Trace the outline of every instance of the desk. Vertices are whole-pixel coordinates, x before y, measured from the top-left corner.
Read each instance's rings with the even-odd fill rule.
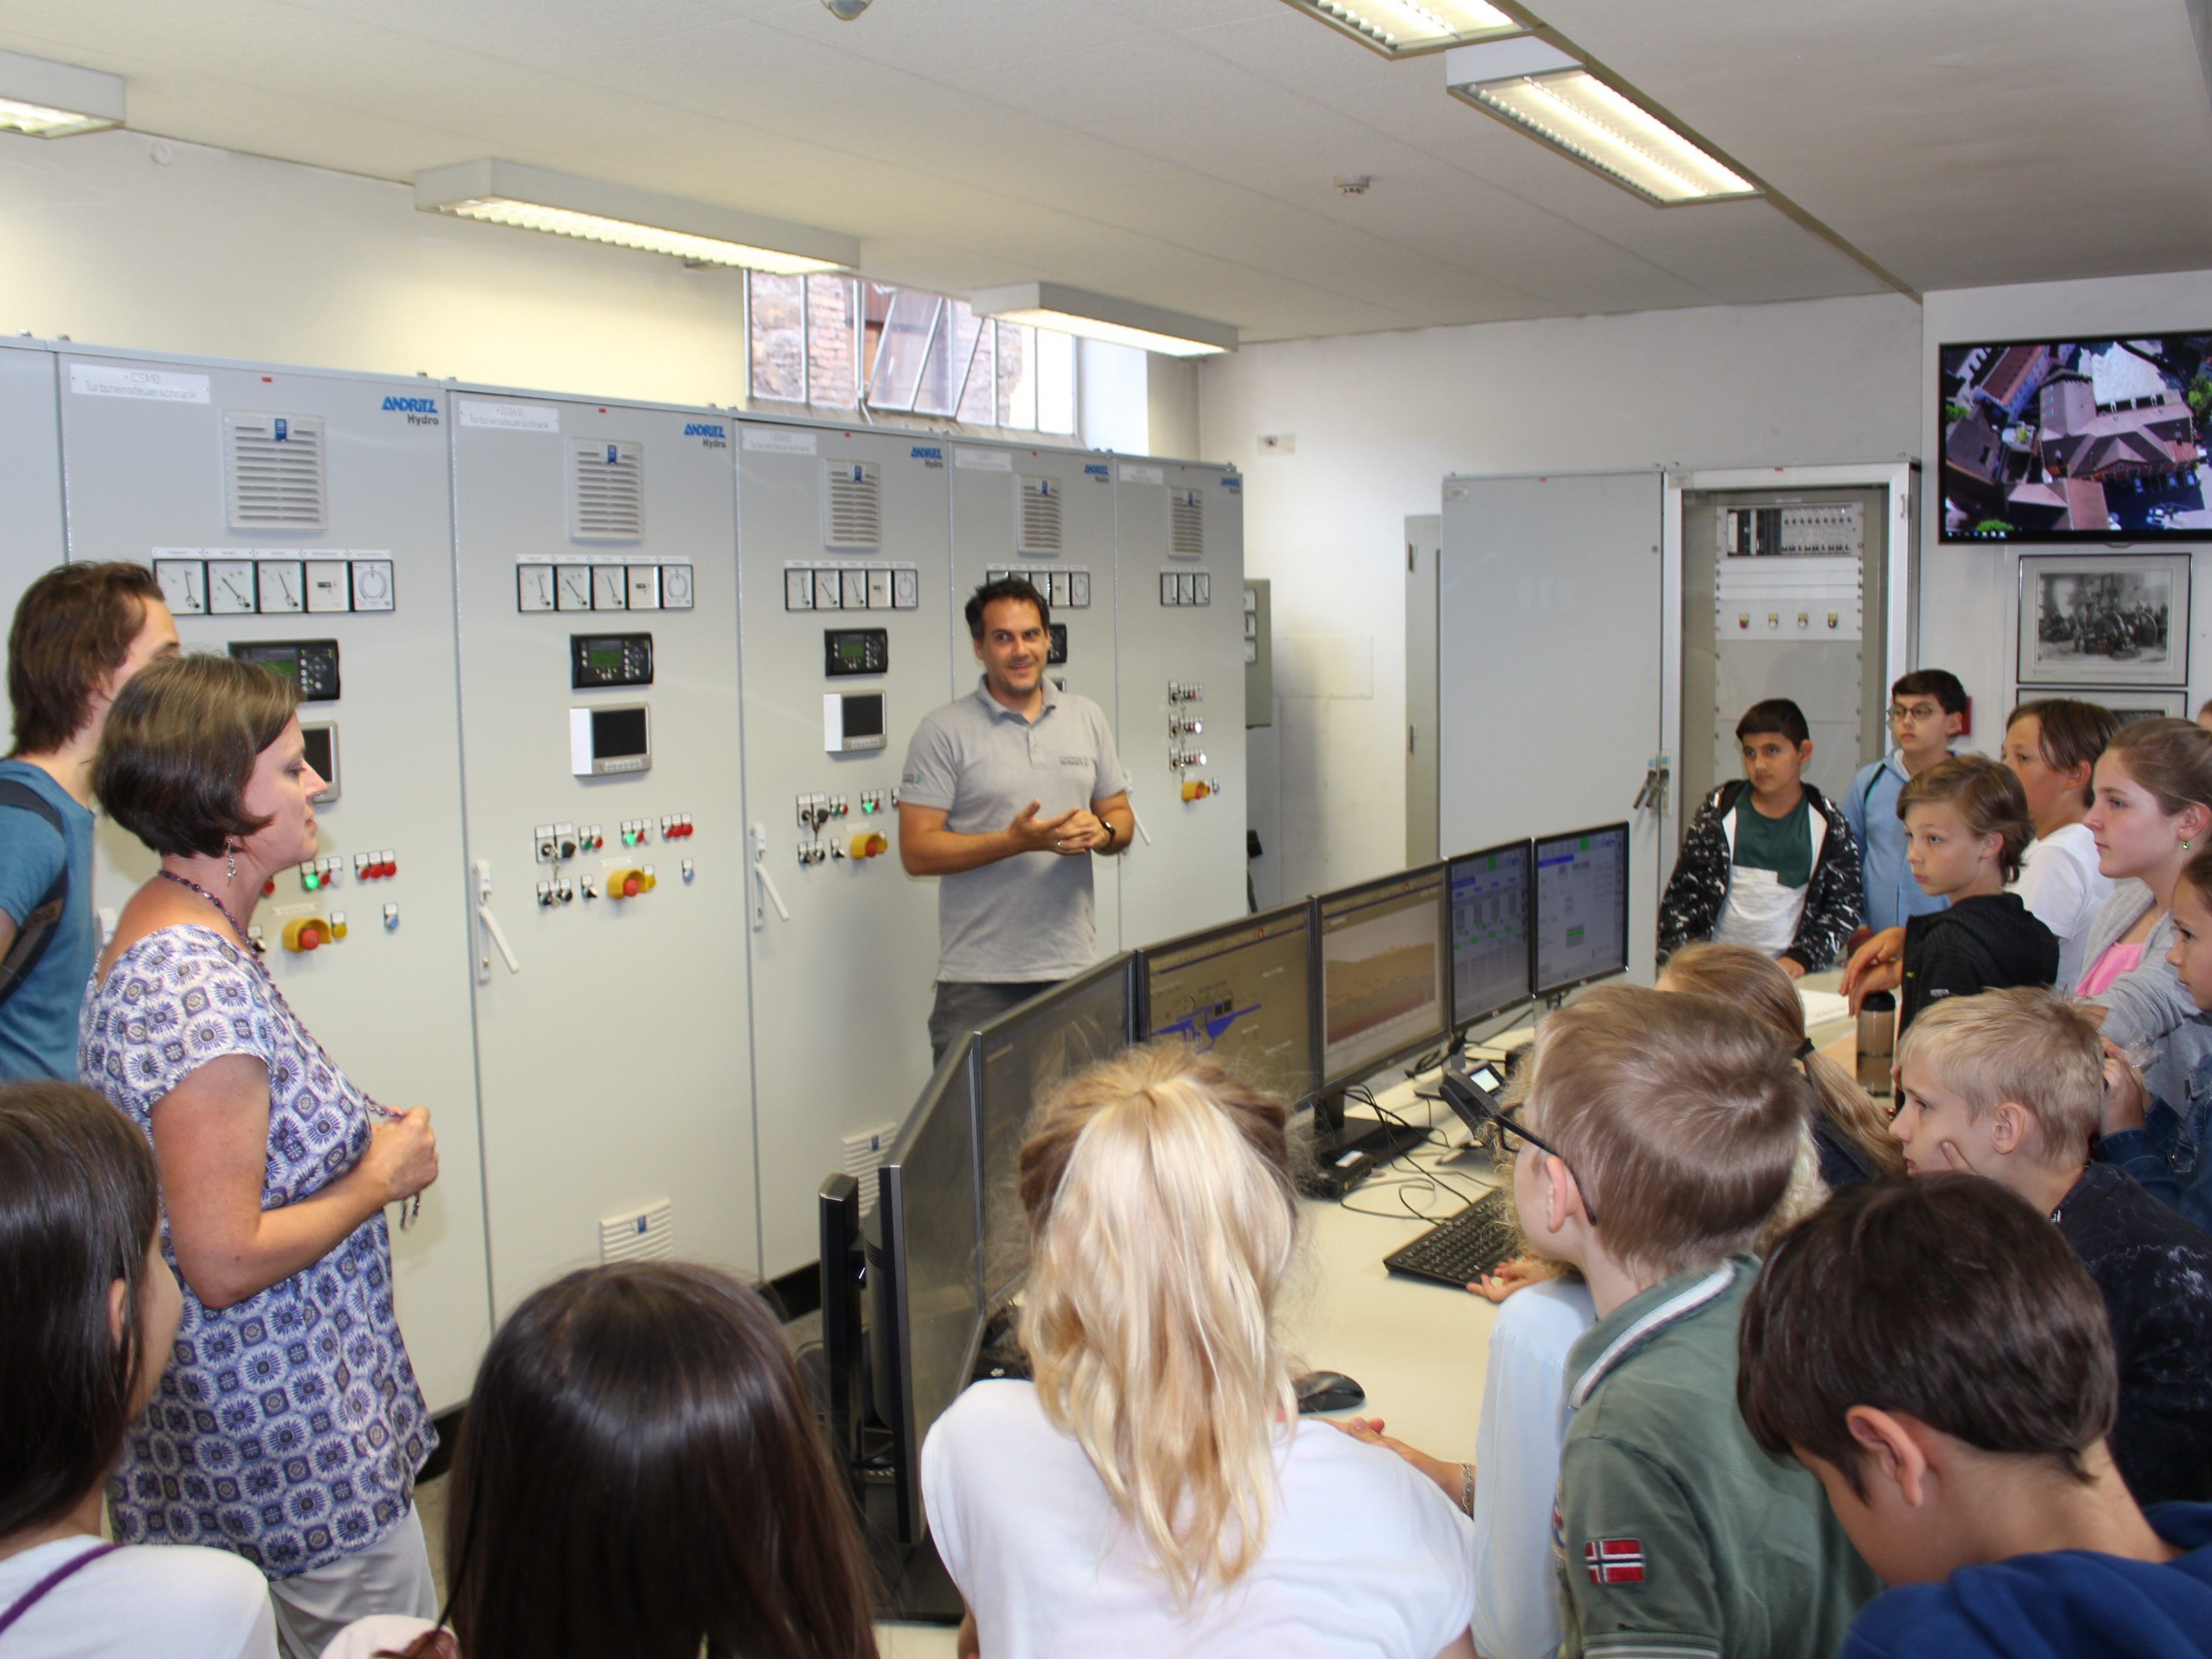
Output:
[[[1485,1378],[1488,1340],[1497,1310],[1480,1297],[1387,1273],[1382,1259],[1460,1206],[1462,1200],[1439,1191],[1427,1217],[1360,1214],[1334,1200],[1304,1200],[1301,1204],[1302,1259],[1297,1278],[1277,1305],[1277,1320],[1297,1371],[1331,1369],[1358,1381],[1368,1396],[1358,1414],[1382,1416],[1392,1434],[1433,1455],[1455,1461],[1472,1458]],[[883,1659],[951,1659],[956,1632],[940,1626],[885,1623],[877,1627]],[[1435,1149],[1423,1149],[1379,1170],[1350,1196],[1352,1204],[1379,1211],[1403,1204],[1389,1183],[1437,1160]],[[1417,1124],[1456,1125],[1441,1103],[1415,1098],[1413,1085],[1401,1082],[1379,1094],[1382,1105]],[[1445,1167],[1454,1184],[1476,1196],[1491,1183],[1486,1164],[1469,1158]]]

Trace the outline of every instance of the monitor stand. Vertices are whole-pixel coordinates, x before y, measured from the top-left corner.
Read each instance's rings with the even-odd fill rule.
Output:
[[[1338,1197],[1358,1185],[1376,1168],[1428,1141],[1431,1133],[1426,1127],[1365,1120],[1347,1123],[1342,1091],[1320,1097],[1313,1106],[1313,1171],[1300,1184],[1307,1195]]]

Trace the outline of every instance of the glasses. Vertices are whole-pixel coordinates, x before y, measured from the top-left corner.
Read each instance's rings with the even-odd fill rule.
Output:
[[[1557,1149],[1526,1128],[1506,1109],[1481,1097],[1478,1091],[1474,1103],[1479,1114],[1496,1126],[1499,1150],[1509,1156],[1517,1156],[1522,1141],[1556,1158],[1573,1175],[1572,1166]],[[1586,1188],[1582,1188],[1578,1176],[1575,1176],[1578,1188],[1582,1189],[1585,1218],[1593,1228],[1600,1224]]]
[[[1906,706],[1893,704],[1887,713],[1892,722],[1900,723],[1909,720],[1917,722],[1929,722],[1939,719],[1943,711],[1934,704]]]

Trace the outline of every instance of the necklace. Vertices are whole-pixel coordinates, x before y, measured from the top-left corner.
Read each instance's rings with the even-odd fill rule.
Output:
[[[222,899],[196,882],[165,868],[156,872],[161,876],[198,895],[216,908],[232,927],[236,936],[250,947],[252,962],[268,990],[297,1029],[309,1036],[324,1061],[336,1073],[337,1067],[294,1012],[261,959],[265,951],[262,941],[252,937]],[[421,1212],[421,1193],[417,1190],[402,1210],[401,1230],[410,1230]],[[363,1096],[364,1103],[379,1116],[391,1121],[403,1115]]]
[[[237,938],[247,945],[257,959],[264,954],[264,947],[261,941],[250,936],[245,927],[221,898],[196,882],[165,868],[156,872],[162,878],[185,888],[199,896],[218,910],[233,929]]]

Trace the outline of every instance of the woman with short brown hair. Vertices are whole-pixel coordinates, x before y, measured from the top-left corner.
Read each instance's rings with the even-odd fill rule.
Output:
[[[418,1196],[438,1172],[428,1110],[390,1113],[363,1095],[319,1048],[263,968],[251,918],[265,880],[317,852],[313,799],[325,786],[306,761],[294,685],[255,665],[209,654],[154,665],[127,685],[110,712],[94,769],[94,787],[111,815],[162,856],[161,871],[132,897],[97,966],[80,1034],[80,1071],[151,1139],[166,1199],[163,1249],[184,1286],[183,1322],[157,1399],[135,1428],[111,1497],[118,1533],[127,1540],[204,1543],[234,1551],[267,1574],[286,1650],[311,1657],[351,1620],[369,1613],[435,1614],[435,1599],[412,1487],[437,1440],[396,1322],[386,1205]]]

